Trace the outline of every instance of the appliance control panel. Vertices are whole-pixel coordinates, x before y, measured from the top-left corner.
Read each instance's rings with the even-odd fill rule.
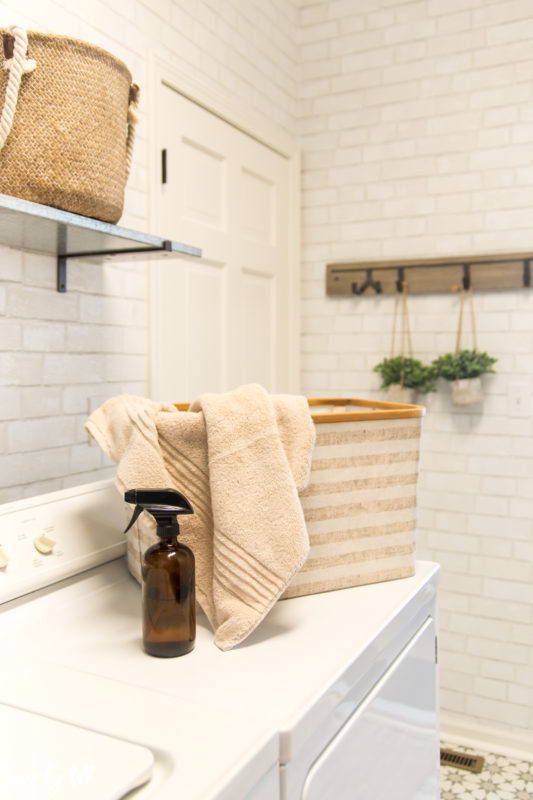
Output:
[[[0,604],[36,590],[123,555],[126,551],[124,503],[112,481],[101,481],[80,487],[52,493],[0,506]]]

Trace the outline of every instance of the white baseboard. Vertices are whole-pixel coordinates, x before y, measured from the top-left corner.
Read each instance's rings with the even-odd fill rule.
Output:
[[[441,740],[451,744],[457,744],[521,760],[533,761],[533,732],[521,732],[483,724],[451,714],[441,712],[440,719]]]

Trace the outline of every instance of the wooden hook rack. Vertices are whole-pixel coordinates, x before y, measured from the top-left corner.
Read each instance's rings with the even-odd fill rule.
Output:
[[[498,255],[466,257],[453,257],[445,259],[432,259],[368,262],[341,262],[328,264],[326,270],[326,292],[328,296],[388,294],[401,290],[402,284],[406,283],[410,293],[438,292],[448,292],[455,286],[462,285],[465,289],[494,290],[524,288],[531,287],[531,265],[533,254],[522,254]]]

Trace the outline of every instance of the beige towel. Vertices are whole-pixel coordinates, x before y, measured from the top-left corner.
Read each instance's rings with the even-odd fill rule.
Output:
[[[183,541],[195,552],[198,600],[215,630],[215,643],[223,650],[228,650],[246,638],[265,616],[306,560],[309,547],[307,532],[298,494],[308,483],[315,433],[306,398],[292,395],[268,395],[262,387],[251,384],[224,395],[205,394],[199,397],[186,412],[180,412],[172,405],[126,395],[110,399],[88,419],[86,429],[117,464],[117,486],[121,492],[131,488],[173,487],[183,492],[193,505],[195,515],[180,518]]]

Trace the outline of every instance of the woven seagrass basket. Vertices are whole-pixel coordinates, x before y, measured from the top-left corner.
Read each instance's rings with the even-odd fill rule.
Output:
[[[363,399],[309,399],[313,420],[317,428],[309,485],[300,495],[310,541],[309,557],[281,597],[287,598],[407,577],[415,573],[417,493],[421,427],[426,408],[418,405],[365,400]],[[141,582],[140,552],[158,539],[140,519],[138,523],[139,542],[132,537],[128,542],[128,566],[133,575]],[[179,410],[187,410],[189,404],[175,404]]]
[[[70,37],[27,31],[14,26],[8,30],[0,29],[3,48],[0,52],[0,193],[43,204],[116,224],[122,214],[125,188],[131,160],[138,86],[132,85],[130,72],[122,62],[101,48]]]

